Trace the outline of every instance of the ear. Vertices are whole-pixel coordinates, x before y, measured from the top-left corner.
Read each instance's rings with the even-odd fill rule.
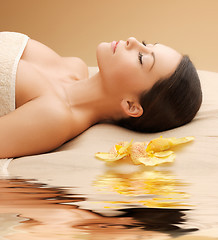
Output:
[[[128,116],[135,117],[140,117],[143,113],[143,109],[141,105],[137,102],[126,100],[128,99],[123,99],[121,102],[121,106],[124,111]]]

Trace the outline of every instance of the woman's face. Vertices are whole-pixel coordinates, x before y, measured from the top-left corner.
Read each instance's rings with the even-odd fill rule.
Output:
[[[104,42],[98,45],[97,50],[97,58],[99,69],[103,82],[104,87],[112,94],[128,95],[131,94],[138,96],[144,91],[150,89],[158,80],[169,77],[175,70],[181,60],[182,56],[178,52],[171,48],[161,44],[147,44],[141,43],[132,37],[125,41],[121,41],[109,43]]]

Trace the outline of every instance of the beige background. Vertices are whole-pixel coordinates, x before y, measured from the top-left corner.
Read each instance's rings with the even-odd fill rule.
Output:
[[[0,30],[16,31],[25,33],[31,37],[44,43],[52,48],[60,54],[66,56],[77,56],[83,59],[90,66],[95,66],[96,62],[95,53],[96,47],[101,41],[124,40],[130,36],[134,36],[140,40],[144,40],[151,43],[159,42],[170,46],[185,54],[189,54],[198,69],[218,72],[218,0],[0,0]]]

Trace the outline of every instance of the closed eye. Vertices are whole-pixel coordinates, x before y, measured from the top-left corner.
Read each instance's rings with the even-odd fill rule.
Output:
[[[142,66],[143,62],[142,60],[143,54],[140,52],[139,52],[138,57],[140,63]],[[147,45],[144,40],[143,42],[142,40],[142,43],[145,47]]]
[[[139,52],[138,57],[140,63],[142,66],[143,62],[142,60],[143,54],[140,52]],[[142,40],[142,43],[145,47],[147,45],[144,40],[143,42]]]
[[[143,54],[140,52],[139,51],[138,58],[141,65],[143,64],[142,60]]]

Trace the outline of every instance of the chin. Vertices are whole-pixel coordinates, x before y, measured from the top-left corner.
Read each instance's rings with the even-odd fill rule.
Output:
[[[109,53],[108,49],[109,51],[108,46],[109,44],[105,42],[100,43],[97,47],[96,51],[97,65],[98,63],[99,71],[104,65],[104,61],[105,63],[108,58],[108,51]]]

